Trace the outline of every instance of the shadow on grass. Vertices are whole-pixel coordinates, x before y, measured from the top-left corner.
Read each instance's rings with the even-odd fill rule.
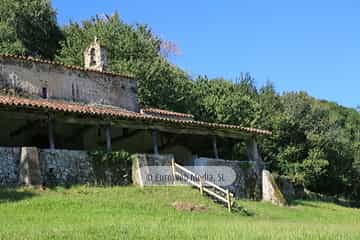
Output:
[[[8,202],[15,202],[31,198],[37,195],[36,193],[31,191],[27,190],[12,188],[0,188],[0,204]]]
[[[316,208],[321,208],[323,207],[312,202],[317,201],[315,202],[331,203],[342,207],[351,208],[359,208],[359,204],[354,202],[338,199],[330,197],[321,197],[319,198],[307,198],[294,200],[288,201],[289,206],[295,206],[299,205],[311,207]]]

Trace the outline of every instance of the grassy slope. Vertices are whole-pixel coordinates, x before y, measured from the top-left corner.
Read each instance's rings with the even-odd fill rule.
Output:
[[[44,192],[28,191],[21,189],[15,190],[0,190],[0,239],[132,239],[136,238],[147,239],[280,239],[360,239],[360,210],[340,207],[333,204],[303,201],[292,207],[281,208],[264,203],[241,201],[241,205],[246,207],[255,216],[248,217],[237,214],[228,214],[225,209],[200,196],[197,191],[184,187],[156,187],[143,190],[133,187],[97,188],[76,187],[69,189],[62,189],[48,190]],[[181,212],[172,208],[171,204],[176,201],[183,201],[204,204],[210,208],[206,213],[193,212]]]

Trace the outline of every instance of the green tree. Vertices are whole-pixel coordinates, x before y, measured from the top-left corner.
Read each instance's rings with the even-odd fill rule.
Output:
[[[80,24],[71,22],[63,28],[65,40],[61,42],[61,49],[56,56],[56,60],[73,65],[83,65],[83,52],[96,35],[106,47],[109,55],[109,64],[110,70],[117,72],[129,73],[135,76],[138,82],[138,91],[140,103],[145,106],[159,107],[172,110],[186,112],[190,112],[191,100],[192,83],[189,79],[186,73],[170,63],[163,57],[162,40],[153,33],[149,26],[140,24],[132,25],[125,24],[120,18],[117,12],[110,16],[101,17],[97,16]]]
[[[30,1],[16,0],[0,0],[0,29],[1,33],[0,40],[0,51],[3,53],[7,53],[23,55],[28,55],[50,59],[52,59],[59,46],[58,41],[62,39],[62,35],[56,21],[56,13],[53,9],[49,0],[34,0]]]
[[[232,124],[238,124],[246,126],[252,126],[256,124],[254,123],[257,101],[257,91],[252,78],[248,74],[247,78],[240,79],[239,81],[234,83],[221,78],[209,80],[207,77],[198,77],[195,82],[194,87],[194,93],[198,100],[197,109],[195,113],[198,118],[202,120]]]

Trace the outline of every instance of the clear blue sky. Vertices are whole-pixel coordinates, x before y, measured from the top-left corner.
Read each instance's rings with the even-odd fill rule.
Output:
[[[255,78],[257,85],[261,86],[268,80],[272,81],[279,92],[294,90],[305,90],[317,98],[331,100],[350,107],[354,107],[360,104],[360,1],[354,0],[305,0],[299,1],[281,0],[227,0],[220,1],[202,0],[158,0],[154,1],[142,0],[53,0],[53,6],[58,10],[58,19],[61,24],[65,24],[70,20],[78,21],[86,19],[96,14],[118,12],[124,21],[131,24],[139,22],[149,24],[158,35],[168,40],[175,42],[181,50],[181,55],[170,60],[194,76],[200,74],[212,77],[222,76],[229,79],[235,79],[243,72],[250,72]]]

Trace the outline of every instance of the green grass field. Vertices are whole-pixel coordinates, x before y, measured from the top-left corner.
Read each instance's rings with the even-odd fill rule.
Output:
[[[0,239],[147,239],[294,239],[360,239],[360,209],[346,208],[328,203],[301,201],[289,207],[280,208],[266,203],[246,201],[239,201],[240,205],[246,208],[253,216],[248,216],[238,213],[228,213],[226,209],[201,196],[198,191],[185,187],[154,187],[143,189],[132,187],[99,188],[81,186],[68,189],[58,188],[41,192],[35,190],[15,189],[0,189]],[[199,204],[206,206],[206,210],[197,212],[175,210],[172,204],[176,202]]]

